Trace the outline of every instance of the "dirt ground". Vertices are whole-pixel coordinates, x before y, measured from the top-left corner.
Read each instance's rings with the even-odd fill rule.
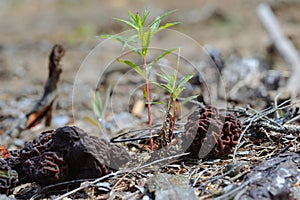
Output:
[[[145,7],[149,8],[152,18],[169,10],[177,9],[174,14],[167,18],[167,21],[178,21],[182,23],[171,28],[179,33],[172,32],[155,39],[155,43],[166,47],[190,42],[194,44],[198,43],[203,47],[207,45],[213,46],[222,53],[224,60],[228,60],[234,54],[244,58],[266,58],[267,50],[271,43],[268,35],[262,27],[256,12],[257,6],[263,2],[271,3],[283,31],[292,41],[300,51],[300,2],[291,0],[279,1],[274,0],[264,1],[255,0],[251,1],[243,0],[192,0],[180,1],[169,0],[163,1],[155,0],[151,1],[135,0],[101,0],[97,1],[87,0],[80,0],[72,1],[68,0],[40,1],[27,0],[21,1],[16,0],[12,1],[0,0],[0,134],[9,130],[10,126],[14,124],[16,118],[24,117],[31,109],[35,101],[41,97],[45,81],[48,75],[48,57],[53,44],[61,44],[66,48],[66,53],[62,60],[63,70],[59,84],[59,97],[56,102],[52,126],[47,129],[75,123],[93,135],[98,135],[98,129],[87,123],[82,117],[92,115],[90,91],[97,86],[99,79],[103,80],[105,77],[99,76],[99,71],[107,71],[107,62],[110,58],[119,56],[114,47],[106,46],[101,50],[100,54],[93,54],[103,40],[96,38],[97,35],[119,33],[128,29],[112,19],[113,17],[122,18],[127,18],[127,10],[142,12]],[[123,93],[139,88],[132,86],[127,88],[121,83],[120,88],[115,88],[115,92],[120,94],[113,103],[114,111],[119,114],[117,120],[124,120],[123,123],[107,125],[133,128],[126,125],[128,119],[126,112],[134,95],[131,94],[122,99]],[[45,128],[42,124],[29,131],[25,131],[18,142],[9,143],[9,148],[20,148],[26,140],[30,140]],[[278,56],[273,69],[280,69],[283,75],[287,77],[290,71],[288,65]],[[186,54],[192,61],[198,59],[203,51],[195,51],[186,47]],[[138,81],[134,75],[129,75],[124,78],[133,84]],[[144,122],[146,118],[140,117],[138,123]],[[76,94],[76,87],[81,87],[81,91]],[[257,102],[254,106],[261,107],[261,103]],[[113,118],[111,111],[107,119]],[[94,67],[84,68],[89,64]],[[112,132],[118,130],[111,127]],[[153,120],[159,123],[160,119]],[[178,37],[182,33],[186,35]]]

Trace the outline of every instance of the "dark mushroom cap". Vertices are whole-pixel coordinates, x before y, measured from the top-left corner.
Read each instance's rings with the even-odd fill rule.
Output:
[[[196,158],[204,158],[208,159],[213,158],[219,158],[228,155],[236,144],[242,131],[240,121],[234,116],[230,114],[225,114],[218,112],[217,108],[211,107],[206,107],[194,112],[188,117],[188,121],[185,125],[185,132],[182,136],[182,144],[186,152],[190,152],[189,157]]]
[[[8,164],[7,161],[2,158],[0,158],[0,194],[7,194],[7,195],[11,193],[12,189],[15,187],[18,180],[17,177],[17,173],[13,170],[11,168]]]
[[[130,156],[124,148],[97,137],[90,136],[81,129],[75,126],[65,126],[52,131],[47,131],[40,134],[41,135],[31,142],[26,143],[24,148],[20,150],[20,157],[19,159],[22,167],[17,169],[19,174],[25,182],[34,181],[41,185],[47,185],[69,180],[83,179],[88,178],[95,178],[103,176],[107,174],[112,170],[117,169],[130,160]]]

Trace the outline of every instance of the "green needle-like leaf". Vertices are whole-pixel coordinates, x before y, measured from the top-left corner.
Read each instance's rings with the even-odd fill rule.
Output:
[[[142,20],[139,14],[137,12],[136,14],[136,23],[140,30],[141,29],[143,28],[143,26]]]
[[[150,65],[156,64],[159,60],[163,58],[178,48],[171,48],[173,49],[169,49],[160,54],[159,56],[150,63]]]
[[[172,78],[171,76],[173,75],[171,75],[163,68],[161,68],[161,70],[163,73],[162,77],[161,75],[160,77],[164,79],[169,83],[173,82],[172,81],[171,82]]]
[[[144,58],[147,55],[151,39],[152,35],[152,33],[150,29],[149,29],[145,32],[144,33],[142,37],[142,54]]]
[[[184,99],[183,100],[181,103],[182,105],[192,100],[193,99],[197,98],[197,95],[193,95],[195,96],[191,96]]]
[[[157,76],[161,77],[163,79],[167,82],[169,82],[169,78],[165,75],[157,73]]]
[[[159,22],[160,23],[162,19],[171,14],[177,11],[178,10],[170,10],[172,11],[167,12],[164,14],[156,18],[149,26],[149,27],[154,26],[152,25]]]
[[[170,27],[181,23],[179,22],[175,22],[171,23],[166,23],[165,25],[161,26],[157,29],[155,33],[157,33],[162,30]]]
[[[134,63],[128,60],[117,59],[118,62],[125,64],[133,68],[140,76],[144,77],[144,75],[142,69]]]
[[[102,114],[101,118],[98,118],[98,120],[103,120],[104,116],[105,116],[107,107],[110,99],[111,89],[111,85],[108,85],[107,89],[106,89],[104,98],[103,102],[104,102],[102,106]]]
[[[99,94],[95,91],[93,91],[93,95],[94,97],[92,103],[93,112],[94,112],[97,118],[102,118],[102,102]]]
[[[150,30],[151,28],[152,33],[156,33],[159,27],[161,21],[157,18],[156,21],[155,19],[153,24],[152,22],[149,26]]]
[[[101,38],[112,39],[118,42],[122,45],[123,49],[122,50],[126,49],[126,48],[131,50],[138,54],[138,55],[142,56],[141,51],[139,51],[139,49],[134,46],[137,42],[138,35],[136,35],[136,34],[129,37],[125,37],[118,35],[114,35],[104,34],[97,37]]]
[[[174,10],[172,10],[165,13],[161,16],[160,15],[160,19],[162,19],[169,15],[170,15],[176,12],[178,10],[176,9]]]
[[[136,16],[130,11],[128,11],[129,18],[131,23],[135,25],[137,25],[136,20]]]
[[[99,36],[95,36],[98,38],[110,39],[113,38],[113,35],[109,34],[103,34]]]
[[[187,75],[182,78],[181,79],[178,83],[177,88],[180,88],[181,87],[191,79],[194,75],[193,74],[189,74]]]
[[[175,101],[178,96],[185,88],[183,87],[179,88],[176,88],[173,93],[173,100]]]
[[[153,84],[154,84],[161,88],[165,90],[169,93],[171,94],[173,90],[173,88],[168,84],[159,83],[153,82]]]
[[[138,26],[135,25],[137,24],[134,24],[131,22],[121,19],[117,18],[113,18],[114,20],[119,21],[126,24],[136,30],[138,30]]]
[[[100,129],[102,129],[101,124],[100,126],[99,122],[92,118],[88,116],[84,116],[82,119],[92,125]]]
[[[169,79],[169,83],[172,87],[173,85],[173,89],[175,87],[176,79],[176,74],[177,76],[176,71],[174,71],[173,75],[170,75]]]
[[[142,21],[143,25],[144,25],[147,18],[150,12],[149,11],[148,7],[146,7],[145,12],[144,10]]]

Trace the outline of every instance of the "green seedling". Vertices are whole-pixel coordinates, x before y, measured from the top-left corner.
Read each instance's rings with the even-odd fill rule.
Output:
[[[105,119],[106,111],[110,98],[111,90],[111,86],[108,86],[108,87],[105,92],[103,99],[102,98],[99,91],[92,91],[93,98],[92,102],[92,106],[94,114],[96,115],[97,121],[93,118],[89,117],[84,117],[84,121],[85,120],[91,124],[99,128],[102,133],[107,134],[107,132],[105,126]]]
[[[184,86],[193,76],[193,74],[188,74],[183,77],[177,82],[178,70],[179,66],[180,54],[179,52],[178,55],[178,59],[176,69],[174,69],[173,73],[169,73],[161,67],[162,74],[157,73],[158,76],[162,78],[165,82],[166,83],[160,83],[154,82],[152,83],[156,85],[163,89],[170,95],[169,100],[167,104],[167,110],[166,117],[165,122],[169,116],[173,116],[171,118],[171,122],[170,124],[172,125],[171,130],[171,135],[169,139],[173,139],[174,137],[174,130],[176,118],[177,110],[177,98],[185,88]],[[187,102],[198,96],[191,96],[189,97],[184,99],[183,103]],[[170,115],[171,109],[172,107],[173,109],[173,115]],[[180,52],[180,48],[179,51]]]
[[[143,77],[145,81],[145,86],[144,91],[147,107],[148,119],[148,123],[150,131],[150,149],[153,150],[152,128],[150,91],[149,86],[149,71],[153,65],[157,63],[161,59],[176,49],[171,49],[167,50],[162,53],[155,59],[151,63],[147,63],[146,59],[148,54],[151,41],[154,35],[163,30],[179,23],[177,22],[168,23],[161,25],[162,20],[169,15],[175,12],[174,10],[167,12],[164,14],[155,18],[154,20],[146,25],[146,22],[150,12],[147,7],[141,16],[139,13],[133,14],[132,12],[128,11],[129,20],[114,18],[116,20],[126,25],[134,30],[135,34],[129,37],[124,37],[116,35],[102,35],[99,37],[113,39],[121,43],[123,47],[123,49],[127,49],[131,50],[141,57],[143,61],[143,65],[142,68],[132,61],[128,60],[117,59],[118,62],[125,64],[129,66],[136,71],[139,75]]]

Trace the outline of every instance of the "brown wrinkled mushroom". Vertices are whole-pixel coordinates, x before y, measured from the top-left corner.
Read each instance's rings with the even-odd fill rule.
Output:
[[[18,177],[16,171],[12,170],[11,168],[6,161],[2,158],[0,158],[0,194],[6,194],[6,195],[10,194],[13,188],[15,187],[18,180]]]
[[[29,182],[34,181],[40,184],[40,185],[44,185],[58,182],[64,180],[67,173],[67,163],[63,160],[63,156],[58,152],[54,151],[51,147],[53,142],[52,137],[55,131],[51,130],[52,131],[47,131],[43,132],[36,138],[31,142],[27,142],[24,148],[20,150],[20,162],[22,167],[17,168],[20,178],[20,180],[24,180],[21,182]]]
[[[71,180],[100,177],[107,174],[113,169],[117,169],[124,164],[129,161],[130,157],[125,149],[117,145],[97,137],[90,136],[81,129],[75,126],[65,126],[52,131],[48,131],[44,132],[38,137],[31,142],[26,143],[24,148],[20,150],[20,158],[21,168],[16,166],[16,170],[18,171],[20,178],[26,182],[34,181],[43,186],[59,182]]]
[[[225,114],[219,113],[217,109],[213,107],[206,107],[194,112],[188,117],[188,121],[185,125],[185,132],[182,136],[182,143],[183,147],[186,151],[191,153],[187,157],[198,158],[205,158],[207,159],[218,158],[226,156],[230,153],[232,149],[237,143],[240,135],[242,131],[240,121],[234,116],[230,114]]]

